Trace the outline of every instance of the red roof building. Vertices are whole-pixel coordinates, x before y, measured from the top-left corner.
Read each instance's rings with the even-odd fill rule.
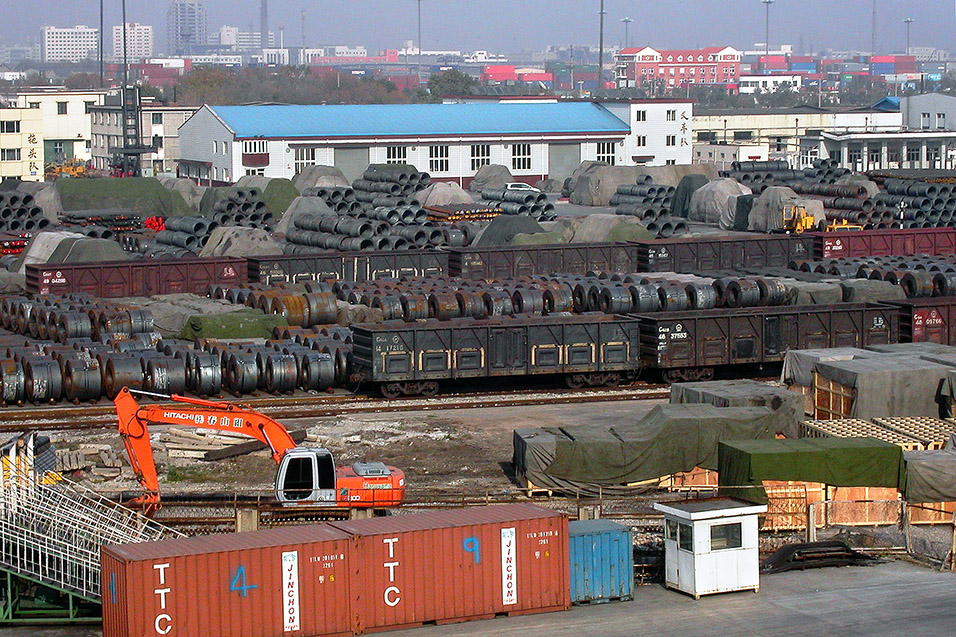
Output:
[[[616,63],[616,78],[618,87],[656,87],[658,91],[665,92],[689,84],[727,84],[736,83],[739,79],[742,52],[731,47],[709,47],[698,50],[679,50],[659,51],[650,47],[622,49],[615,57]]]

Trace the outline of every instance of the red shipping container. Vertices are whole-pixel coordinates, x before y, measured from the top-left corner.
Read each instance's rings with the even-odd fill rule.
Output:
[[[151,635],[174,637],[252,637],[282,635],[348,635],[351,602],[349,594],[349,535],[324,524],[242,533],[167,540],[137,544],[103,546],[101,562],[103,637],[140,637]]]
[[[553,75],[550,73],[524,73],[519,76],[522,81],[529,82],[549,82],[553,81]]]
[[[350,583],[354,633],[417,626],[427,622],[444,623],[494,617],[499,614],[520,614],[564,610],[570,607],[568,521],[564,515],[529,504],[513,504],[329,523],[353,536]]]

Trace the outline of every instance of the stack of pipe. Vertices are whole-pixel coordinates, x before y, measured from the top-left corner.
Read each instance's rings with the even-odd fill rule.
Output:
[[[45,228],[51,225],[49,219],[45,218],[41,208],[35,205],[33,195],[16,191],[0,192],[0,232],[34,232]]]
[[[674,187],[653,183],[649,174],[638,178],[637,183],[619,185],[609,204],[616,206],[616,214],[637,217],[641,219],[644,226],[658,238],[668,238],[685,234],[689,231],[686,222],[671,216],[672,198],[676,189]]]
[[[482,199],[494,206],[503,214],[529,216],[540,222],[552,221],[555,219],[554,204],[550,203],[545,193],[522,190],[494,189],[490,188],[481,191]]]

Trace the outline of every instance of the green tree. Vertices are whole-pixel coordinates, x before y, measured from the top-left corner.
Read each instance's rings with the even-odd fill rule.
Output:
[[[471,89],[477,84],[476,80],[470,76],[454,69],[450,69],[438,74],[432,75],[428,83],[429,91],[434,95],[442,96],[453,95],[467,95],[471,93]]]
[[[80,90],[91,89],[99,87],[99,78],[98,74],[92,73],[81,73],[73,73],[64,80],[64,85],[67,89],[76,90]]]

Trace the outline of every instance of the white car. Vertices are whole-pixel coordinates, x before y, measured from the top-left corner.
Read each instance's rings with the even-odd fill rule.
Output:
[[[505,183],[505,190],[520,191],[525,191],[529,192],[540,193],[541,191],[537,188],[528,184],[520,182],[514,182],[510,183]]]

